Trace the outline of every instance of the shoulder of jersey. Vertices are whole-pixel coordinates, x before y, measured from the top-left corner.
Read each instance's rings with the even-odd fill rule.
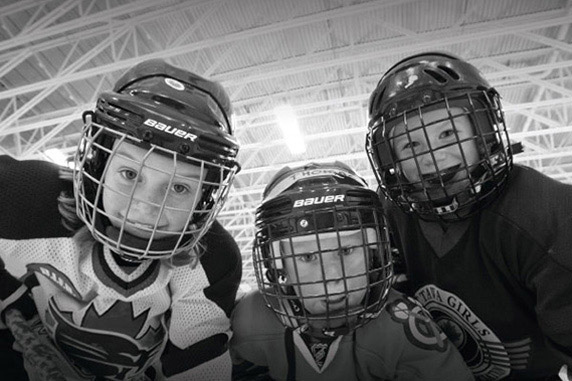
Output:
[[[272,310],[267,306],[261,293],[257,290],[247,294],[238,301],[232,316],[232,327],[236,334],[246,333],[266,335],[271,334],[282,334],[284,328]]]

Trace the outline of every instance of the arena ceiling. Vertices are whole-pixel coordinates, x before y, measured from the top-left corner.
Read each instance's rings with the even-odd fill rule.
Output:
[[[45,158],[45,150],[56,147],[72,155],[80,133],[82,112],[93,107],[96,94],[109,88],[125,69],[146,58],[161,58],[223,83],[234,104],[236,135],[241,144],[239,159],[243,166],[219,219],[239,243],[244,259],[246,283],[253,281],[250,259],[254,213],[263,188],[273,173],[286,164],[338,160],[348,163],[375,185],[364,151],[367,99],[381,75],[395,62],[414,53],[436,50],[457,54],[475,64],[501,93],[513,142],[521,142],[525,150],[514,158],[563,182],[572,183],[572,15],[569,0],[143,0],[0,0],[0,153],[22,159]],[[290,154],[272,112],[274,106],[290,103],[297,112],[308,150],[300,155]]]

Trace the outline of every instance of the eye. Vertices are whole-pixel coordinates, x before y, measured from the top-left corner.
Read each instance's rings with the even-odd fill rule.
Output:
[[[408,142],[402,146],[402,150],[411,150],[415,148],[415,147],[419,147],[419,143],[415,141],[410,141]]]
[[[138,174],[137,173],[136,171],[129,169],[124,169],[120,171],[121,176],[126,179],[129,180],[134,180],[136,179]]]
[[[340,247],[339,254],[342,256],[347,256],[351,255],[354,251],[355,248],[353,247],[342,247],[341,249]]]
[[[317,259],[317,255],[314,253],[307,253],[309,254],[304,254],[297,256],[297,257],[299,261],[307,263],[315,261]]]
[[[172,189],[175,193],[180,194],[182,194],[187,193],[191,191],[191,189],[188,185],[182,184],[173,184]]]
[[[452,136],[455,136],[455,131],[451,128],[452,129],[448,129],[441,132],[439,136],[440,139],[444,139],[448,138]]]

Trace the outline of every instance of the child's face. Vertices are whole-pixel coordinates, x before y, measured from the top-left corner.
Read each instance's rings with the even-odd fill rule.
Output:
[[[125,231],[140,238],[150,238],[154,230],[156,231],[153,237],[158,239],[173,236],[184,231],[188,225],[189,217],[201,196],[200,184],[205,172],[201,167],[177,160],[176,167],[173,158],[156,153],[152,153],[146,157],[148,150],[125,142],[121,143],[115,142],[115,148],[116,154],[109,159],[107,171],[104,178],[103,201],[104,208],[113,226],[119,229],[125,220]]]
[[[366,292],[367,280],[367,259],[363,244],[363,238],[360,230],[350,232],[343,232],[338,243],[337,233],[325,233],[319,234],[320,253],[318,249],[318,243],[315,235],[311,235],[293,238],[292,246],[286,241],[281,241],[281,249],[284,255],[291,255],[293,246],[295,254],[303,254],[299,256],[285,258],[285,268],[287,275],[287,282],[293,286],[298,296],[302,298],[305,308],[312,314],[323,314],[338,310],[350,309],[360,304]]]
[[[448,192],[454,192],[468,186],[462,180],[468,178],[468,173],[479,160],[479,155],[476,143],[472,126],[468,116],[464,115],[456,117],[453,124],[446,109],[437,109],[423,113],[424,128],[418,128],[422,125],[419,115],[411,115],[407,120],[407,129],[402,121],[392,131],[393,140],[392,145],[402,171],[407,180],[412,183],[420,183],[422,179],[427,182],[426,187],[440,186],[439,175],[443,182],[448,184]],[[451,108],[451,114],[455,116],[463,113],[462,108]],[[417,165],[415,160],[414,155],[417,159]]]

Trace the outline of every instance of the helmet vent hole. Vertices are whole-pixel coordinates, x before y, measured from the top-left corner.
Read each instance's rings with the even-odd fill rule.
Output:
[[[425,69],[424,72],[435,79],[437,81],[440,83],[445,83],[447,82],[447,78],[446,78],[438,72],[433,70]]]
[[[457,72],[446,66],[439,65],[438,68],[442,70],[448,74],[449,76],[455,80],[459,80],[460,78],[460,77]]]

